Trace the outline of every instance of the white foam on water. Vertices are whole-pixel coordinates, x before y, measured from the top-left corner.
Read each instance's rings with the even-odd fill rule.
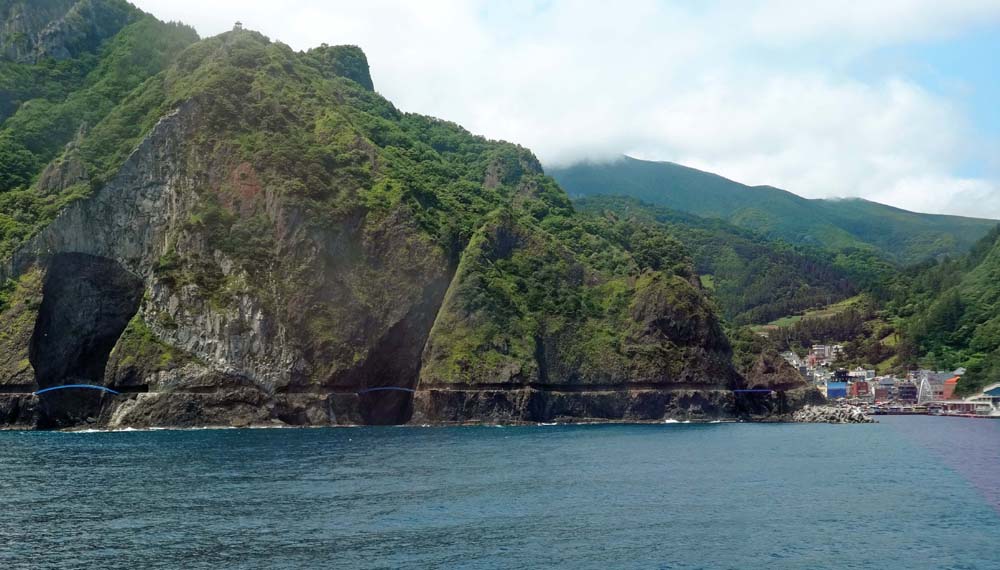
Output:
[[[156,427],[138,428],[130,427],[107,429],[97,429],[91,428],[75,430],[59,430],[53,433],[80,434],[103,433],[151,432],[156,431],[192,431],[209,430],[240,429],[232,426],[210,426],[183,428],[179,427],[164,427],[158,426]]]

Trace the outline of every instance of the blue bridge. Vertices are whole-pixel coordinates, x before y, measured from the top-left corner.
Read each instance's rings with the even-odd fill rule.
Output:
[[[121,394],[119,392],[104,386],[85,384],[67,384],[65,385],[53,386],[39,390],[33,393],[35,395],[39,395],[57,390],[70,389],[87,389],[103,391],[115,395]]]
[[[43,388],[32,393],[35,395],[39,395],[59,390],[72,389],[85,389],[101,391],[119,396],[120,392],[105,386],[86,384],[67,384]],[[355,393],[360,394],[383,391],[398,391],[410,393],[414,393],[415,389],[411,388],[397,387],[374,387],[360,390]]]
[[[356,393],[360,395],[372,392],[383,391],[399,391],[403,392],[414,393],[415,389],[410,388],[396,387],[373,387],[357,391]]]

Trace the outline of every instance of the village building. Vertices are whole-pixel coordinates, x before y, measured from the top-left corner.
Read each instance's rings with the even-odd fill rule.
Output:
[[[916,403],[918,399],[919,390],[917,385],[910,381],[905,381],[903,382],[899,382],[896,386],[895,400],[899,402],[912,403]]]
[[[871,386],[866,380],[860,380],[850,383],[848,390],[848,394],[850,398],[863,399],[869,399],[871,396]]]
[[[843,345],[830,345],[818,344],[811,347],[808,359],[810,366],[816,366],[836,361],[843,353]]]
[[[874,379],[876,375],[876,370],[866,369],[858,367],[853,370],[849,372],[849,376],[852,380],[857,381],[865,381],[869,380]]]
[[[989,405],[988,415],[996,416],[1000,416],[1000,381],[988,386],[979,394],[966,399],[966,401],[976,403],[984,406],[983,411],[986,411],[985,406]]]
[[[931,402],[926,405],[930,414],[971,416],[978,417],[1000,417],[1000,382],[987,386],[981,393],[963,400],[957,399],[949,399]],[[958,376],[947,381],[958,380]]]

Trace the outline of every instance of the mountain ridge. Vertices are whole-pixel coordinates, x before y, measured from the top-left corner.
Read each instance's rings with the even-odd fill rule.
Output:
[[[608,194],[627,195],[654,204],[707,217],[716,217],[770,236],[785,239],[793,243],[824,246],[832,249],[867,248],[900,263],[914,263],[930,257],[961,254],[969,248],[997,222],[992,220],[946,215],[917,213],[859,198],[810,199],[773,186],[749,186],[716,174],[669,162],[654,162],[625,157],[615,162],[579,164],[547,170],[574,197]]]

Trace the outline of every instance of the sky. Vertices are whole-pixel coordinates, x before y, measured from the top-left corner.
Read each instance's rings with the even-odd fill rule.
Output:
[[[519,143],[533,150],[547,168],[584,160],[608,161],[625,154],[643,159],[673,161],[753,185],[770,184],[810,198],[861,197],[916,211],[1000,218],[1000,0],[899,0],[818,2],[797,0],[669,1],[512,0],[331,1],[327,0],[132,0],[159,19],[188,22],[204,37],[230,30],[236,21],[300,50],[324,44],[356,44],[366,52],[376,90],[401,109],[455,121],[476,134]]]

